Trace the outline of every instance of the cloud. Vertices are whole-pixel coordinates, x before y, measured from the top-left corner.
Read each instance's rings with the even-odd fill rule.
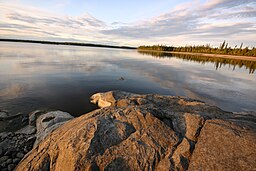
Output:
[[[160,37],[165,38],[169,38],[169,42],[183,36],[182,41],[185,39],[188,40],[197,38],[200,42],[200,38],[209,39],[208,42],[212,42],[215,38],[225,40],[232,41],[233,36],[241,34],[251,39],[253,34],[256,39],[256,2],[252,0],[246,0],[248,1],[240,0],[235,1],[227,0],[213,0],[205,3],[200,3],[197,1],[178,6],[168,13],[159,16],[147,21],[143,21],[134,25],[120,27],[115,29],[103,30],[103,34],[118,36],[122,36],[127,38],[151,40]],[[152,44],[153,41],[147,41]],[[183,44],[180,41],[176,43]]]
[[[134,46],[144,44],[161,44],[176,45],[195,44],[210,43],[216,46],[225,39],[232,45],[242,43],[255,46],[255,42],[251,41],[256,39],[256,4],[255,0],[209,0],[205,2],[195,0],[181,4],[173,8],[169,12],[144,21],[139,20],[135,23],[114,22],[108,25],[103,21],[99,20],[88,14],[80,16],[67,16],[51,13],[34,8],[0,2],[0,20],[4,22],[0,23],[1,37],[9,37],[26,38],[37,37],[41,39],[71,40],[96,43],[104,43],[128,45]]]
[[[96,32],[106,27],[106,24],[102,21],[99,20],[88,14],[85,14],[81,16],[65,16],[57,14],[47,12],[39,9],[26,7],[19,5],[0,3],[0,9],[1,7],[0,15],[0,19],[2,22],[0,23],[1,37],[7,38],[16,36],[17,38],[30,39],[33,37],[38,37],[38,39],[43,39],[54,38],[56,39],[81,41],[85,40],[88,42],[94,41],[99,38],[101,34]]]
[[[17,84],[13,84],[11,85],[10,85],[7,87],[3,89],[0,89],[0,98],[5,98],[9,99],[16,98],[22,95],[25,89],[24,85]]]

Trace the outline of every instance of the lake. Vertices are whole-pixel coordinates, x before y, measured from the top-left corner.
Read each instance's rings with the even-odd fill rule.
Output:
[[[204,101],[228,111],[256,111],[256,75],[253,67],[256,63],[244,64],[226,61],[221,63],[210,60],[201,61],[190,57],[185,58],[173,55],[169,57],[164,55],[156,55],[148,53],[139,53],[135,50],[88,47],[36,44],[24,43],[14,43],[0,42],[0,109],[4,110],[8,110],[11,114],[15,114],[19,112],[28,113],[37,109],[46,110],[59,110],[66,111],[74,116],[78,116],[97,108],[96,106],[90,103],[90,96],[95,93],[113,90],[121,90],[136,93],[156,93],[166,95],[185,96]]]

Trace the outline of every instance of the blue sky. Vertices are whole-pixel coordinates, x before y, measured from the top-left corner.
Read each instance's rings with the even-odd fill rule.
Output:
[[[144,44],[163,44],[179,46],[181,45],[202,44],[209,43],[216,46],[225,40],[233,46],[242,42],[247,45],[252,46],[256,45],[256,0],[157,0],[131,0],[127,1],[117,0],[96,0],[92,1],[86,0],[47,0],[43,1],[27,0],[0,0],[0,38],[15,38],[45,40],[86,42],[119,45],[127,45],[136,46]]]

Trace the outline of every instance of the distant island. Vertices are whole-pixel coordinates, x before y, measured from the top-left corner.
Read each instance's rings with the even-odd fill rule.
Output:
[[[137,49],[137,47],[122,46],[106,45],[98,44],[86,43],[70,42],[59,42],[47,41],[31,40],[14,39],[0,39],[0,43],[1,41],[8,42],[16,42],[33,43],[46,44],[61,45],[65,45],[80,46],[97,47],[111,48],[124,49]]]
[[[243,56],[256,57],[256,49],[255,47],[249,48],[248,46],[244,47],[243,48],[243,43],[238,47],[237,45],[233,48],[227,44],[225,40],[223,43],[221,43],[219,47],[213,47],[209,45],[211,44],[195,46],[190,46],[178,47],[161,45],[145,46],[139,46],[138,49],[140,51],[149,51],[168,52],[175,52],[191,54],[193,53],[202,54],[209,54],[228,55]]]

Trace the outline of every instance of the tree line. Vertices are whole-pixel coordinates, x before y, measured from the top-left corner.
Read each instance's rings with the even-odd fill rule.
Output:
[[[183,46],[178,47],[162,45],[144,46],[140,46],[139,45],[138,50],[146,50],[161,51],[165,51],[184,52],[200,53],[219,54],[230,55],[249,56],[255,56],[256,58],[256,49],[255,47],[249,48],[248,46],[244,47],[243,46],[243,42],[238,48],[237,44],[233,49],[231,46],[230,47],[226,41],[222,42],[219,47],[211,47],[210,44],[205,45],[191,46],[187,46],[181,47]]]
[[[237,67],[241,68],[244,67],[249,71],[249,74],[253,74],[255,72],[256,68],[256,62],[254,61],[244,60],[228,58],[218,58],[207,56],[203,56],[184,54],[179,54],[167,53],[159,51],[140,51],[138,52],[144,55],[149,55],[153,56],[157,58],[169,58],[173,57],[182,59],[187,61],[191,61],[203,64],[210,62],[215,64],[216,70],[222,67],[222,66],[229,65],[229,67],[233,67],[233,71]]]

